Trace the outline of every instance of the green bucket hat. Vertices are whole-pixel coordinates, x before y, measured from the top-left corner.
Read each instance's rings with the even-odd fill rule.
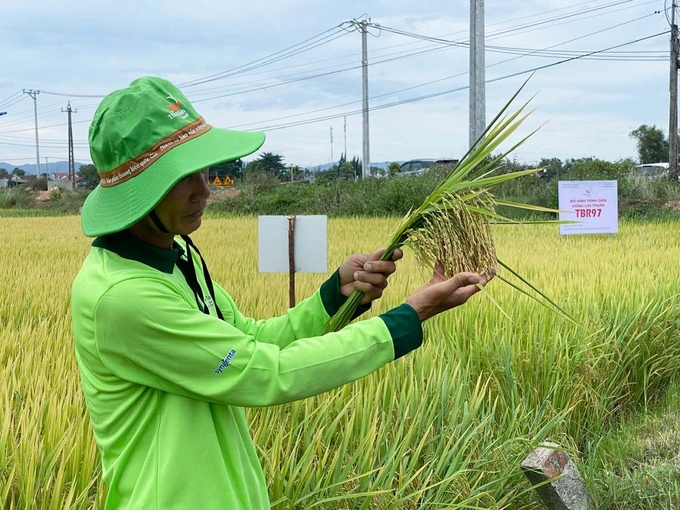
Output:
[[[151,212],[179,180],[186,176],[216,164],[249,155],[259,149],[264,142],[265,133],[235,131],[211,127],[194,109],[184,95],[169,81],[155,77],[143,77],[132,82],[128,88],[115,91],[104,98],[97,110],[89,130],[90,154],[100,176],[100,183],[87,198],[82,208],[81,219],[82,230],[86,236],[95,237],[123,230],[133,225]]]

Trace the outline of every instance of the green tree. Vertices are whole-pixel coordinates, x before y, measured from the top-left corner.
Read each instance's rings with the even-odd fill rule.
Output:
[[[581,158],[574,160],[572,165],[567,174],[568,180],[620,180],[626,177],[635,163],[629,159],[620,160],[615,162],[610,162],[590,157],[588,158]]]
[[[561,159],[557,158],[542,158],[537,166],[545,168],[545,170],[539,174],[540,177],[549,180],[557,177],[558,179],[563,175],[565,171],[565,167]]]
[[[324,171],[320,171],[316,173],[316,182],[319,184],[326,184],[337,181],[348,181],[353,182],[355,179],[355,170],[350,162],[345,161],[342,165],[338,166],[337,164]]]
[[[642,125],[630,133],[629,137],[637,140],[637,148],[640,164],[664,162],[668,162],[669,148],[669,143],[664,134],[663,130],[654,126]]]
[[[23,177],[25,175],[25,171],[24,170],[17,167],[16,166],[12,172],[12,174],[19,177]]]
[[[305,179],[304,171],[297,165],[291,165],[287,170],[288,175],[287,179],[293,181],[300,181]]]
[[[78,174],[86,179],[87,187],[93,189],[99,184],[100,178],[95,165],[91,164],[87,164],[85,165],[81,165],[78,171]]]
[[[0,178],[6,178],[10,176],[10,175],[5,168],[0,168]]]
[[[400,172],[400,167],[399,163],[395,162],[391,162],[388,167],[388,173],[389,177],[393,177],[394,176],[398,173]]]
[[[361,177],[363,172],[361,160],[357,157],[355,155],[349,163],[350,164],[353,171],[354,178],[355,180]]]
[[[269,152],[265,152],[252,163],[258,163],[263,171],[271,173],[280,178],[284,178],[287,174],[286,168],[283,162],[283,156]]]

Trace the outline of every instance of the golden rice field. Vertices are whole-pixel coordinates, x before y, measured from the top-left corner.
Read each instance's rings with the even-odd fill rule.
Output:
[[[487,289],[510,318],[504,316],[487,296],[478,295],[466,306],[447,313],[427,323],[424,347],[365,379],[323,395],[284,406],[250,411],[251,428],[267,477],[273,509],[541,508],[519,469],[519,463],[534,445],[549,438],[568,447],[598,499],[597,473],[589,455],[596,440],[624,413],[655,398],[680,368],[680,306],[677,295],[680,284],[680,224],[623,224],[619,235],[561,238],[555,226],[506,226],[493,229],[500,258],[566,308],[584,327],[579,329],[495,280]],[[80,234],[78,217],[5,219],[0,224],[0,264],[4,277],[0,282],[0,509],[102,509],[105,489],[79,385],[69,314],[69,286],[89,248],[89,241]],[[245,314],[261,318],[284,312],[287,302],[287,276],[257,273],[257,219],[208,219],[193,238],[205,256],[214,278],[232,294]],[[376,219],[329,220],[329,268],[337,267],[352,251],[372,251],[384,244],[398,220]],[[398,304],[427,278],[408,252],[374,314]],[[325,275],[298,275],[298,298],[309,294],[325,279]]]

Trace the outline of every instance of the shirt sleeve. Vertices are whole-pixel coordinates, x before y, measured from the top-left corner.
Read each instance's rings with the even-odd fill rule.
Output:
[[[101,360],[115,375],[138,384],[189,397],[222,404],[245,406],[266,406],[279,404],[319,394],[367,375],[394,359],[396,346],[386,320],[377,317],[348,326],[340,332],[301,338],[282,347],[276,341],[262,342],[253,335],[215,317],[202,313],[185,301],[172,285],[162,280],[143,279],[123,281],[114,285],[100,298],[95,310],[95,338]],[[293,315],[289,320],[292,329],[306,318]],[[421,337],[411,341],[409,351],[422,341]],[[260,338],[266,331],[261,325],[256,333]],[[276,335],[275,329],[267,330],[268,336]],[[417,337],[417,333],[410,332],[409,337]]]
[[[213,282],[216,293],[216,299],[221,309],[227,307],[232,311],[234,319],[234,326],[241,331],[254,336],[257,341],[273,343],[283,348],[299,338],[322,335],[326,324],[348,298],[340,292],[339,275],[337,269],[330,278],[310,297],[300,302],[294,307],[288,310],[283,316],[271,318],[266,320],[257,320],[245,317],[238,309],[230,295],[220,286]],[[356,318],[371,308],[370,304],[359,306],[353,317]]]

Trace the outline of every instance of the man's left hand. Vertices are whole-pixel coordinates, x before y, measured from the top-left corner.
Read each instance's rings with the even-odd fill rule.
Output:
[[[399,249],[395,250],[391,260],[383,261],[378,260],[385,250],[381,249],[371,254],[354,254],[339,268],[340,290],[344,296],[348,296],[355,290],[359,290],[365,293],[361,304],[366,304],[381,297],[384,290],[387,286],[387,278],[397,270],[395,262],[403,257],[403,252]]]

